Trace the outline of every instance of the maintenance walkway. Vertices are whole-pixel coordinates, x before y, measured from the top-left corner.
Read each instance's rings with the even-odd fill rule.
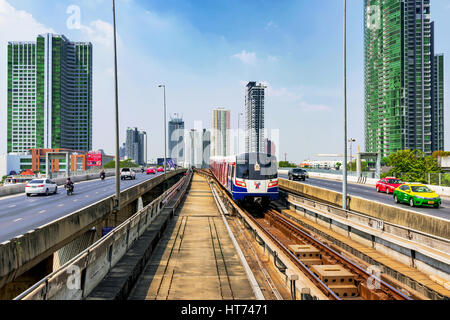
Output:
[[[211,190],[205,178],[195,174],[189,191],[161,240],[155,249],[150,260],[129,296],[129,300],[245,300],[256,299],[244,268],[234,247],[213,197]]]

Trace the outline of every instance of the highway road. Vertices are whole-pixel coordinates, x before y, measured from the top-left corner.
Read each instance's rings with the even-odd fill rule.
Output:
[[[74,194],[68,197],[63,186],[59,186],[57,194],[48,196],[40,195],[28,197],[24,194],[22,194],[0,198],[0,243],[7,241],[17,236],[21,235],[87,206],[115,194],[115,177],[109,177],[102,181],[100,179],[83,182],[79,182],[75,184]],[[149,175],[137,173],[135,180],[127,180],[121,181],[121,191],[153,178],[161,174]]]
[[[359,184],[348,183],[347,190],[348,194],[366,199],[375,201],[411,210],[432,216],[450,220],[450,201],[442,198],[442,206],[438,209],[430,207],[411,207],[407,204],[395,204],[392,194],[381,193],[377,193],[375,187]],[[333,180],[313,178],[308,178],[305,182],[301,181],[298,182],[328,189],[333,191],[342,192],[342,182]],[[288,179],[288,174],[279,174],[280,178]]]

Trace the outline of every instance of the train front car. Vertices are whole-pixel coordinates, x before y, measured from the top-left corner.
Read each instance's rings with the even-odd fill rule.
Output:
[[[271,201],[278,200],[278,165],[276,157],[262,153],[247,153],[236,156],[234,180],[232,184],[232,195],[234,200],[248,202],[258,202],[267,207]]]

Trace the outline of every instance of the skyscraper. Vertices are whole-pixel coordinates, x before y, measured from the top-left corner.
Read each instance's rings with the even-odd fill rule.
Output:
[[[230,110],[222,108],[217,108],[212,111],[211,130],[211,156],[228,156],[230,153]]]
[[[145,131],[139,131],[138,128],[128,128],[126,135],[126,157],[133,160],[137,164],[142,165],[146,165],[147,161],[147,135]]]
[[[275,143],[271,140],[267,138],[265,140],[265,153],[272,155],[276,155],[276,147]]]
[[[264,152],[264,130],[265,126],[264,121],[264,110],[265,90],[265,86],[261,83],[257,85],[256,82],[248,82],[246,89],[245,106],[246,128],[246,152]]]
[[[365,132],[366,152],[381,152],[382,157],[403,149],[417,149],[427,153],[443,148],[443,91],[442,87],[443,75],[438,74],[443,65],[443,55],[434,56],[434,26],[430,19],[430,0],[365,0]]]
[[[184,162],[185,153],[184,142],[184,122],[182,118],[175,114],[171,119],[168,124],[168,157],[173,159],[174,163],[180,164]]]
[[[203,162],[202,167],[203,169],[210,168],[211,145],[211,133],[209,130],[205,129],[203,129],[203,154],[202,159],[203,157],[202,164]]]
[[[92,147],[92,43],[70,42],[64,35],[47,34],[38,36],[36,42],[8,42],[8,98],[7,153],[25,152],[32,148],[64,148],[83,151],[89,151]]]

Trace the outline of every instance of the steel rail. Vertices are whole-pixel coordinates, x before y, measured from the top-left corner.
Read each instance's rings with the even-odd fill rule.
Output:
[[[381,279],[377,278],[372,274],[368,272],[355,263],[320,241],[316,239],[298,227],[290,221],[286,220],[279,212],[272,210],[267,211],[271,216],[280,221],[286,225],[292,230],[302,237],[315,244],[320,250],[324,251],[329,255],[339,261],[343,262],[347,266],[354,272],[361,276],[366,280],[372,277],[379,282],[384,292],[391,297],[397,300],[412,300],[411,298],[396,289]]]

